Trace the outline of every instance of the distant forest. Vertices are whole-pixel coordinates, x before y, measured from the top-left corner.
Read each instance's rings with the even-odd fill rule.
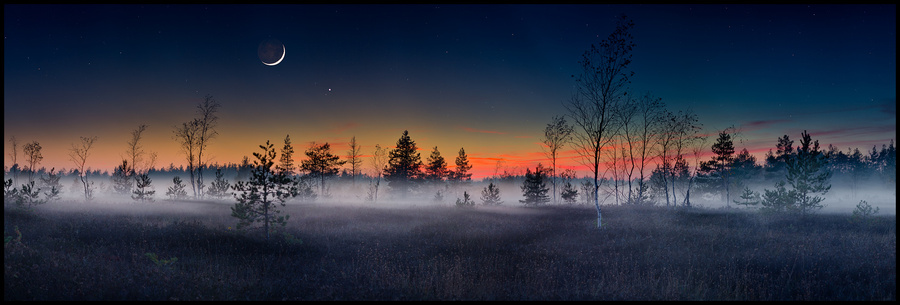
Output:
[[[725,196],[723,185],[724,176],[728,176],[731,193],[728,199],[733,202],[740,199],[739,194],[745,187],[758,190],[772,186],[786,176],[785,160],[791,155],[796,153],[793,141],[786,135],[778,139],[778,144],[766,154],[764,160],[758,160],[745,149],[725,157],[715,156],[708,160],[701,160],[699,168],[690,187],[691,196],[696,198]],[[866,185],[882,186],[887,189],[896,189],[896,149],[892,140],[890,143],[872,147],[864,152],[857,148],[841,150],[831,145],[822,150],[827,157],[827,171],[831,173],[830,183],[854,190]],[[34,188],[49,189],[54,179],[60,186],[60,194],[81,192],[80,175],[76,168],[51,173],[45,166],[31,172],[29,165],[16,163],[4,168],[4,178],[13,186],[34,182]],[[249,179],[253,163],[246,155],[240,163],[206,164],[196,169],[208,177],[216,177],[217,171],[222,178],[231,184]],[[154,198],[160,200],[165,199],[164,190],[173,186],[172,178],[177,177],[185,178],[190,175],[184,165],[169,164],[168,166],[148,168],[146,174],[153,180],[152,187],[158,191]],[[473,182],[492,183],[505,186],[503,190],[508,193],[521,194],[519,188],[526,179],[525,169],[498,168],[496,174]],[[90,169],[85,171],[85,178],[96,183],[98,195],[116,195],[117,179],[121,180],[123,173],[121,166],[111,170]],[[377,178],[365,171],[357,170],[355,176],[349,163],[343,168],[324,179],[336,185],[357,184],[364,186],[370,184]],[[648,179],[647,205],[666,204],[662,165],[657,165]],[[568,203],[589,203],[589,197],[583,195],[590,191],[589,177],[576,177],[570,170],[556,175],[560,185],[573,184],[577,189],[577,200]],[[671,168],[674,178],[682,187],[675,188],[682,197],[687,193],[691,175],[684,159],[678,159]],[[615,200],[615,194],[620,196],[618,204],[627,204],[627,181],[604,178],[602,191]],[[432,181],[426,186],[424,171],[417,192],[439,190]],[[543,171],[549,184],[550,170],[542,167],[533,171]],[[716,165],[722,159],[726,160],[724,170]],[[299,179],[308,176],[309,172],[296,174]],[[130,196],[132,191],[129,186],[127,192],[119,192]],[[313,188],[314,193],[320,192],[318,188]],[[434,162],[422,166],[434,166]],[[449,183],[445,176],[441,181]],[[221,198],[233,200],[230,196]]]

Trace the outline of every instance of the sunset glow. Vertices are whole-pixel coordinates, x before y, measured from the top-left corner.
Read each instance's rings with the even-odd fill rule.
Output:
[[[746,148],[760,160],[785,133],[795,139],[805,129],[825,147],[872,149],[896,138],[896,27],[894,10],[878,6],[652,5],[509,5],[463,6],[392,5],[382,6],[338,5],[249,6],[157,5],[133,6],[73,5],[4,5],[4,151],[10,151],[9,138],[15,136],[20,142],[39,141],[43,148],[42,168],[72,168],[66,150],[83,135],[100,137],[87,166],[109,172],[120,162],[130,130],[143,123],[149,125],[144,142],[146,150],[158,153],[157,167],[186,164],[171,135],[174,126],[190,119],[197,103],[208,93],[221,103],[219,134],[209,145],[210,163],[237,163],[267,140],[277,144],[289,134],[300,152],[311,142],[328,142],[338,154],[346,155],[348,139],[355,136],[368,157],[376,144],[391,148],[406,129],[425,157],[436,145],[451,166],[459,148],[467,150],[475,180],[494,175],[499,161],[504,169],[519,173],[540,163],[550,164],[539,141],[552,116],[566,113],[561,103],[571,96],[581,54],[611,31],[615,15],[625,13],[636,22],[632,90],[658,95],[671,111],[690,109],[697,113],[707,135],[733,125],[742,131],[735,143],[736,151]],[[292,47],[292,55],[283,54],[276,67],[260,64],[254,53],[259,42],[272,36]],[[590,174],[571,146],[560,153],[559,166]]]

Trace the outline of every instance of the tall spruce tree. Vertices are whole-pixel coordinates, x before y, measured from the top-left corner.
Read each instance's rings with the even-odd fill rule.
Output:
[[[403,197],[413,190],[416,182],[421,179],[422,175],[421,169],[423,165],[420,155],[417,151],[417,147],[414,141],[409,137],[408,132],[406,129],[398,140],[395,148],[389,152],[388,166],[385,169],[384,176],[392,190],[402,197]]]

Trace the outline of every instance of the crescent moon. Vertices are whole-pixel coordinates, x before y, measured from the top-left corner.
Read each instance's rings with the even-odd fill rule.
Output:
[[[262,63],[269,66],[274,66],[280,63],[284,58],[286,53],[286,49],[283,44],[283,49],[282,56],[279,60],[275,62],[270,64],[265,62]]]

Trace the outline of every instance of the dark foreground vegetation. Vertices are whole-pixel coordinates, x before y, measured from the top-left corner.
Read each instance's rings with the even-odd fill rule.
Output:
[[[595,300],[896,300],[896,216],[888,215],[851,222],[849,215],[814,215],[800,218],[733,211],[692,209],[673,212],[664,208],[605,207],[602,231],[596,231],[596,211],[591,207],[480,207],[468,208],[442,207],[380,208],[356,206],[288,205],[286,212],[292,215],[287,228],[266,244],[260,234],[235,232],[227,205],[198,202],[184,203],[158,202],[154,205],[196,205],[196,211],[175,213],[109,212],[62,212],[49,205],[29,213],[4,210],[4,300]]]

